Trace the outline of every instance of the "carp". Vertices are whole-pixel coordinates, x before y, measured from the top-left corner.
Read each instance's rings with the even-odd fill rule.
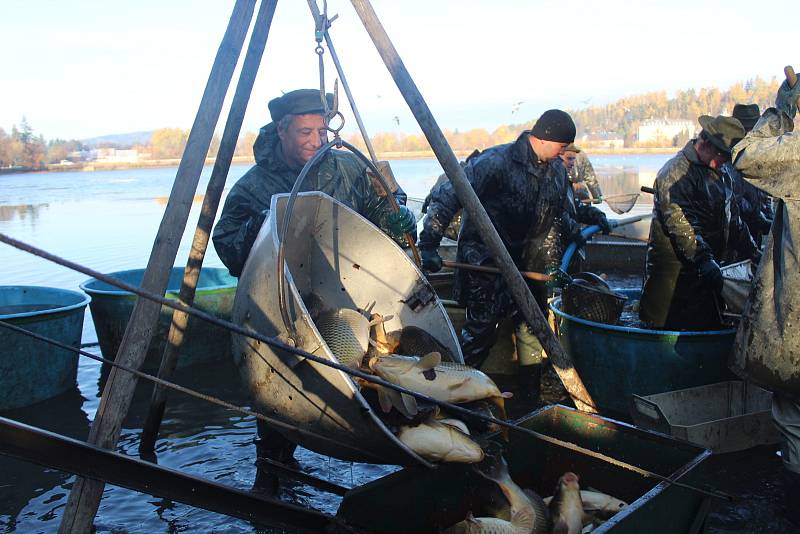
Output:
[[[510,507],[508,514],[512,517],[520,511],[525,511],[532,519],[530,529],[526,533],[541,534],[547,534],[549,530],[549,516],[547,507],[541,497],[531,490],[524,490],[511,478],[506,461],[500,453],[494,454],[490,451],[486,456],[486,460],[474,467],[480,475],[497,484],[508,502]]]
[[[456,426],[440,422],[431,417],[425,422],[415,426],[401,426],[397,436],[399,440],[415,452],[427,460],[434,461],[466,463],[473,463],[480,462],[484,457],[484,453],[480,446]]]
[[[355,368],[359,367],[364,356],[367,352],[369,344],[369,322],[367,318],[357,311],[344,308],[321,312],[315,322],[317,328],[321,336],[339,362],[344,365]]]
[[[450,534],[523,534],[531,531],[533,520],[528,511],[520,511],[511,516],[511,521],[490,517],[474,518],[470,512],[466,519],[444,530],[443,533]]]
[[[583,511],[578,476],[571,472],[566,472],[559,479],[553,496],[550,502],[550,511],[553,524],[553,534],[580,534],[583,527]]]
[[[608,519],[627,506],[626,502],[604,493],[594,490],[580,490],[580,493],[583,509],[587,517],[584,517],[584,523],[595,518],[604,519]],[[552,497],[548,497],[543,500],[548,505],[552,499]]]
[[[407,326],[402,328],[399,332],[395,331],[387,335],[389,338],[398,340],[398,347],[395,352],[406,355],[423,355],[432,352],[439,352],[443,360],[451,362],[455,361],[453,354],[449,349],[430,334],[418,327],[414,326]]]
[[[391,355],[372,358],[369,362],[370,369],[378,376],[389,382],[428,396],[436,400],[453,403],[460,403],[486,399],[496,404],[505,418],[504,400],[512,395],[501,392],[493,381],[484,373],[466,365],[450,362],[442,362],[439,352],[432,352],[421,358],[412,356]]]

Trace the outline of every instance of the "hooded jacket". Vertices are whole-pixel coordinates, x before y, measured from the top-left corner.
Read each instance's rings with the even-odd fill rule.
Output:
[[[797,358],[800,353],[800,337],[797,332],[800,321],[800,256],[795,245],[800,239],[800,202],[797,197],[800,184],[800,139],[791,118],[782,111],[770,107],[763,115],[751,132],[734,147],[733,155],[736,168],[746,180],[779,200],[776,205],[774,222],[768,235],[764,255],[756,271],[752,290],[742,315],[734,346],[733,370],[756,383],[800,402],[800,365]]]
[[[284,160],[275,123],[270,123],[261,129],[253,147],[256,164],[236,182],[228,194],[220,218],[213,231],[212,239],[218,255],[233,276],[239,276],[259,231],[269,212],[272,195],[290,192],[300,171],[291,169]],[[321,191],[350,207],[379,227],[383,225],[385,216],[392,211],[388,200],[376,192],[366,172],[367,167],[350,152],[331,150],[309,173],[300,191]],[[394,194],[399,204],[406,204],[406,194],[399,188]]]

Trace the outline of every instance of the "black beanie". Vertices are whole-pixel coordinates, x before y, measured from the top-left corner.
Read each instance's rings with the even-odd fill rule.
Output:
[[[542,114],[533,127],[530,133],[538,139],[563,143],[573,143],[576,135],[576,127],[570,115],[561,110],[555,109],[551,109]]]

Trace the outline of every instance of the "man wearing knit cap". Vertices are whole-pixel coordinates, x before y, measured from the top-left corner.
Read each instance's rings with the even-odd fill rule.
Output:
[[[234,277],[240,275],[259,230],[268,214],[272,195],[290,192],[305,163],[311,159],[326,141],[324,122],[324,109],[319,89],[301,89],[292,91],[270,101],[269,106],[272,122],[261,128],[253,147],[256,163],[231,189],[213,233],[213,242],[219,256]],[[300,191],[321,191],[344,203],[371,221],[388,235],[403,245],[405,233],[416,233],[416,223],[413,213],[405,206],[406,194],[398,187],[393,194],[401,206],[400,213],[393,213],[387,199],[373,187],[364,164],[349,152],[330,150],[308,175]],[[327,94],[328,108],[333,106],[333,95]]]
[[[565,147],[574,140],[576,129],[571,117],[562,110],[545,111],[530,131],[523,132],[515,142],[497,146],[472,154],[464,165],[465,174],[515,263],[526,270],[556,270],[560,262],[566,229],[573,227],[568,211],[570,199],[567,194],[570,185],[559,157]],[[535,337],[517,310],[501,276],[457,269],[453,295],[466,309],[466,321],[461,332],[461,342],[465,361],[470,365],[480,368],[496,339],[497,324],[504,316],[513,315],[515,326],[515,338],[519,363],[520,391],[538,400],[541,369],[541,350]],[[450,181],[444,181],[432,189],[419,245],[424,270],[434,272],[441,269],[442,261],[437,250],[443,235],[455,213],[462,208]],[[492,256],[468,213],[464,212],[458,242],[457,261],[473,265],[492,265]],[[531,283],[531,289],[542,309],[546,308],[547,288],[541,283]]]
[[[648,244],[645,278],[640,306],[640,317],[649,327],[672,330],[712,330],[721,327],[724,305],[721,296],[723,279],[719,264],[734,250],[740,257],[757,259],[759,254],[748,232],[731,205],[734,201],[730,180],[720,169],[731,160],[731,148],[746,135],[740,122],[732,117],[700,116],[699,121],[703,129],[697,139],[690,140],[684,148],[661,168],[655,179],[654,211]]]
[[[272,195],[290,192],[303,167],[317,152],[326,141],[324,115],[325,111],[319,89],[301,89],[292,91],[270,101],[268,107],[273,121],[262,128],[253,146],[256,163],[232,188],[228,195],[219,220],[213,231],[213,242],[218,255],[234,277],[241,274],[258,233],[269,212]],[[404,235],[410,232],[416,235],[416,223],[414,215],[405,205],[406,195],[398,186],[393,194],[402,208],[398,214],[392,211],[382,189],[379,194],[373,187],[364,164],[349,152],[330,150],[309,173],[300,191],[322,191],[350,207],[362,215],[399,243],[405,244]],[[259,421],[258,455],[282,462],[292,462],[296,445]],[[259,470],[260,485],[275,485],[276,479]],[[333,106],[333,95],[327,94],[328,109]]]

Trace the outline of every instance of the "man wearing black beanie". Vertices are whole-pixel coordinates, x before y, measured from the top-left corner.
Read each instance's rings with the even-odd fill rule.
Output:
[[[515,142],[497,146],[472,154],[465,163],[465,173],[515,263],[523,270],[554,270],[558,268],[563,250],[563,244],[570,239],[577,226],[570,214],[569,180],[559,156],[567,145],[574,141],[576,129],[571,117],[563,111],[555,109],[544,112],[531,130],[523,132]],[[515,341],[519,363],[520,392],[536,401],[539,397],[541,369],[541,349],[536,338],[517,310],[501,276],[457,269],[453,295],[466,309],[466,320],[461,333],[462,350],[467,364],[480,368],[495,341],[498,322],[505,316],[513,315],[515,326]],[[432,189],[419,245],[424,270],[434,272],[441,269],[442,261],[437,250],[444,232],[454,215],[462,208],[450,181],[444,181]],[[458,242],[457,261],[473,265],[492,265],[492,256],[468,214],[464,212]],[[531,282],[531,289],[541,308],[547,309],[547,289],[544,284]]]

